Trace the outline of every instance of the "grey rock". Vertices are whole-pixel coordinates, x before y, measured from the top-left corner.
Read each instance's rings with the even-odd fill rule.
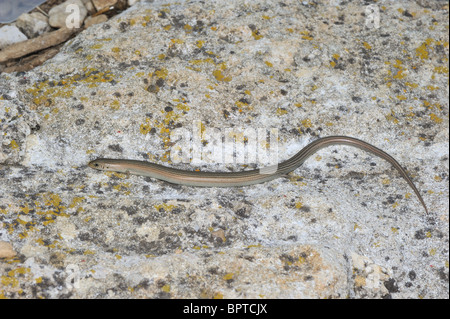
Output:
[[[129,7],[130,5],[130,7],[134,5],[135,4],[141,0],[128,0],[127,3]]]
[[[151,3],[141,2],[106,22],[88,28],[67,43],[55,57],[31,72],[0,75],[0,210],[1,240],[11,243],[19,257],[13,268],[24,270],[15,276],[10,263],[0,263],[0,272],[15,277],[3,282],[19,281],[19,286],[4,285],[0,291],[5,297],[92,298],[448,298],[448,168],[448,76],[447,11],[425,8],[406,0],[379,4],[382,16],[378,30],[366,27],[365,6],[351,0],[330,6],[317,1],[195,1],[185,2],[162,0]],[[139,176],[95,171],[86,166],[90,160],[100,157],[144,160],[182,169],[209,171],[239,171],[260,165],[246,162],[253,139],[227,153],[238,163],[215,159],[206,151],[223,140],[206,133],[217,131],[225,137],[246,137],[240,130],[277,128],[278,160],[287,159],[318,136],[345,135],[357,137],[385,150],[407,168],[430,209],[428,216],[405,182],[388,164],[363,151],[342,145],[320,150],[289,176],[263,184],[239,188],[199,188],[178,186]],[[180,149],[189,155],[190,148],[182,148],[183,139],[206,150],[200,164],[177,162]],[[76,268],[79,280],[76,289],[61,279],[73,273]],[[274,145],[264,138],[261,146]],[[42,278],[45,285],[36,284],[36,278]]]
[[[33,38],[40,35],[45,32],[50,30],[51,28],[48,22],[48,18],[41,13],[37,12],[29,13],[23,14],[17,19],[15,23],[18,28],[29,38]]]
[[[97,11],[102,11],[100,10],[106,9],[115,5],[118,1],[119,0],[92,0],[92,2],[94,6]]]
[[[91,0],[82,0],[83,3],[85,7],[90,15],[94,14],[96,11],[96,10]]]
[[[0,28],[0,50],[15,43],[21,42],[26,40],[28,39],[25,34],[22,33],[16,26],[12,25],[7,25]]]
[[[84,26],[87,28],[93,25],[105,22],[109,19],[108,18],[106,15],[102,14],[94,17],[90,16],[86,18],[84,22]]]

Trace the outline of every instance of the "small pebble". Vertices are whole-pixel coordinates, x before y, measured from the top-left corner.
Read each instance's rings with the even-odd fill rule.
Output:
[[[109,7],[114,6],[117,2],[119,0],[92,0],[92,2],[97,11],[100,11]]]
[[[38,36],[51,29],[48,23],[48,18],[40,12],[34,12],[29,14],[25,13],[19,16],[15,23],[16,26],[29,38],[33,38]]]
[[[97,24],[102,23],[108,20],[108,18],[106,15],[103,14],[93,17],[90,16],[85,19],[84,24],[85,28],[87,28],[93,25]]]

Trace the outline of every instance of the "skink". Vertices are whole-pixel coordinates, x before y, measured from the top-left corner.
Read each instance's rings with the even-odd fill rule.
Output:
[[[350,145],[371,153],[389,162],[400,174],[414,191],[424,208],[426,213],[428,213],[427,207],[422,197],[404,168],[391,156],[382,150],[370,144],[355,138],[344,136],[330,136],[315,140],[306,146],[293,156],[285,161],[278,164],[276,168],[271,173],[264,172],[259,169],[237,172],[205,172],[181,170],[143,161],[118,159],[108,159],[100,158],[90,162],[88,165],[92,168],[104,171],[113,171],[122,173],[146,176],[166,181],[171,183],[191,186],[208,187],[235,187],[244,186],[266,182],[283,176],[294,170],[303,164],[305,160],[322,148],[332,145]]]

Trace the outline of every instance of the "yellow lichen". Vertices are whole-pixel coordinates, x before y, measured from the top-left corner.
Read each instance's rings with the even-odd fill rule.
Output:
[[[227,280],[226,281],[233,279],[234,274],[232,273],[227,273],[227,274],[223,276],[223,280]]]
[[[259,40],[260,39],[264,37],[259,33],[259,31],[258,30],[252,30],[252,36],[255,40]]]
[[[199,41],[196,41],[196,45],[198,48],[202,48],[205,42],[206,41],[201,40],[197,40]]]
[[[158,211],[172,212],[176,207],[175,205],[163,203],[164,204],[159,204],[154,206],[154,208]]]
[[[436,114],[432,113],[430,115],[431,120],[432,120],[437,123],[438,123],[438,124],[443,122],[443,119],[438,117]]]
[[[220,292],[218,292],[214,294],[213,299],[223,299],[224,297],[222,293]]]
[[[433,40],[429,38],[424,42],[417,48],[416,49],[416,57],[417,55],[420,59],[424,60],[429,58],[429,52],[428,50]]]
[[[365,42],[363,42],[363,47],[364,45],[365,49],[370,50],[372,49],[372,47],[369,43]]]
[[[19,149],[19,147],[16,141],[14,140],[13,139],[10,143],[9,147],[10,145],[10,149],[11,147],[14,151],[15,150]]]
[[[72,97],[76,83],[80,84],[84,84],[90,87],[96,86],[101,83],[110,82],[114,80],[115,76],[109,71],[99,71],[93,68],[88,69],[84,67],[82,74],[76,74],[72,76],[64,78],[58,81],[46,80],[35,84],[26,90],[26,92],[32,95],[34,104],[37,106],[52,106],[57,98],[67,99]]]
[[[162,79],[166,79],[168,75],[168,70],[164,68],[163,68],[159,70],[157,70],[154,72],[154,76],[155,76]]]
[[[170,285],[166,284],[168,285],[165,285],[160,289],[164,292],[169,293],[170,291]]]
[[[310,34],[310,31],[309,31],[305,30],[307,31],[302,31],[299,33],[303,35],[302,36],[301,38],[305,40],[313,40],[313,38]]]
[[[229,76],[225,77],[222,72],[222,70],[214,70],[213,72],[213,76],[215,77],[217,81],[226,82],[230,82],[232,80],[231,76]]]
[[[303,127],[307,128],[311,128],[312,126],[311,120],[310,119],[306,119],[301,121]]]

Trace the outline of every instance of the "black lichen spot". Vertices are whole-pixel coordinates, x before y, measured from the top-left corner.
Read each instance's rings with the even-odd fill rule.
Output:
[[[416,238],[414,239],[422,240],[426,238],[427,237],[425,232],[422,228],[421,230],[416,231],[414,237]]]
[[[174,27],[177,28],[184,28],[186,24],[183,20],[185,20],[185,16],[183,15],[180,15],[172,17],[172,22]]]
[[[243,218],[248,218],[250,215],[248,211],[247,212],[247,207],[243,207],[239,209],[234,213],[237,215]]]
[[[392,196],[388,196],[387,203],[392,205],[393,204],[395,203],[395,198]]]
[[[147,220],[146,218],[142,216],[138,216],[138,217],[133,218],[133,224],[140,225],[144,224]]]
[[[353,96],[352,99],[352,101],[356,103],[360,103],[362,100],[362,98],[361,97]]]
[[[31,127],[31,131],[34,132],[35,132],[39,131],[41,127],[39,126],[41,125],[37,124],[33,127]]]
[[[305,205],[301,207],[300,210],[301,211],[306,212],[310,212],[311,210],[310,206]]]
[[[399,291],[398,286],[395,281],[395,279],[391,278],[385,282],[384,281],[384,285],[389,292],[390,293],[394,293]]]
[[[408,10],[404,10],[406,11],[403,11],[402,15],[406,17],[412,18],[413,16]]]
[[[251,104],[250,103],[250,101],[249,100],[245,98],[242,98],[238,101],[247,105]]]
[[[120,70],[124,70],[130,67],[131,65],[124,62],[120,62],[118,66],[118,67]]]
[[[118,144],[114,144],[116,145],[110,145],[107,147],[111,150],[122,153],[123,152],[123,148]]]
[[[148,92],[153,93],[158,93],[159,91],[159,87],[155,85],[151,84],[152,85],[149,85],[146,89]]]
[[[80,233],[78,236],[78,239],[82,241],[89,241],[91,240],[91,236],[90,233],[86,232],[82,232],[84,233]]]
[[[162,11],[161,10],[158,14],[158,17],[163,19],[167,19],[167,15],[166,12]]]
[[[129,26],[128,23],[124,22],[121,22],[119,25],[119,31],[122,32],[126,32],[126,30],[127,30]]]
[[[279,258],[280,260],[284,265],[283,267],[286,271],[291,269],[292,267],[291,265],[295,263],[297,260],[297,259],[290,255],[286,254],[281,254]]]
[[[439,268],[438,273],[440,279],[446,282],[450,281],[449,280],[449,275],[448,271],[446,272],[444,267],[440,267],[442,268]]]
[[[252,24],[248,25],[248,27],[253,31],[254,31],[256,30],[256,26]]]
[[[220,272],[218,272],[218,267],[210,267],[212,268],[208,268],[207,271],[207,272],[212,275],[216,275]]]
[[[294,242],[297,241],[297,236],[295,235],[291,235],[286,238],[287,240],[294,241]]]
[[[224,118],[228,118],[230,116],[230,112],[226,110],[223,110],[223,114]]]
[[[155,83],[157,83],[155,84],[159,87],[163,87],[165,83],[164,79],[160,78],[158,78]]]
[[[126,206],[122,206],[121,209],[125,211],[126,211],[129,216],[136,214],[138,211],[137,207],[133,206],[129,206],[129,207]]]

